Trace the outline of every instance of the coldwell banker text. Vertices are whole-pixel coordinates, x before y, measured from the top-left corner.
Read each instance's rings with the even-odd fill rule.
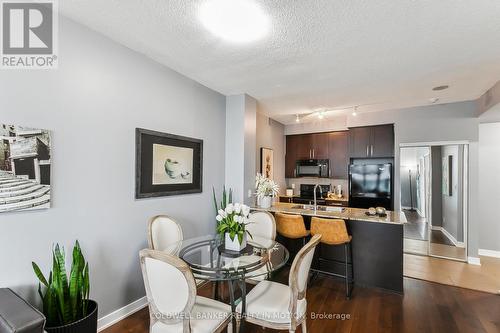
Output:
[[[54,0],[38,1],[26,1],[22,2],[18,1],[0,0],[1,8],[2,28],[1,69],[48,69],[57,68],[58,61],[57,50],[57,17],[56,4]]]

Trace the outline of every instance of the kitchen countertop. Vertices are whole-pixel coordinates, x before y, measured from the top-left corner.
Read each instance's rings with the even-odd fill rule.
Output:
[[[252,207],[252,210],[259,211],[266,211],[274,213],[278,212],[308,216],[314,216],[328,218],[337,218],[347,220],[351,220],[367,222],[392,224],[393,225],[401,225],[407,223],[404,213],[399,211],[387,211],[387,217],[369,216],[365,215],[366,209],[352,208],[345,207],[342,211],[324,211],[316,210],[318,211],[298,208],[294,208],[298,204],[288,203],[273,203],[273,205],[269,208]],[[329,207],[329,209],[336,209],[333,207]]]
[[[342,197],[337,197],[329,198],[325,198],[326,201],[338,201],[347,202],[350,200],[346,197],[344,196]]]

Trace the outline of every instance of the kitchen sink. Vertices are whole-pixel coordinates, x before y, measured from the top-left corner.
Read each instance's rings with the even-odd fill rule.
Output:
[[[337,212],[344,212],[345,210],[345,208],[343,207],[329,206],[317,206],[317,211]],[[314,205],[295,205],[291,207],[293,209],[310,210],[314,211],[315,209]]]

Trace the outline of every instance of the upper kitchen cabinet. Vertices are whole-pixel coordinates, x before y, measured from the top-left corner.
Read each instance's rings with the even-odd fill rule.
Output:
[[[313,159],[328,159],[329,157],[329,133],[313,133],[315,134],[310,134],[311,138],[311,142],[312,156]]]
[[[350,143],[350,158],[375,158],[394,157],[394,129],[393,125],[379,125],[381,126],[358,127],[349,129]]]
[[[334,132],[328,133],[329,144],[328,152],[329,150],[330,170],[330,178],[341,179],[348,179],[349,152],[349,131],[341,131],[339,132]]]
[[[285,167],[285,178],[295,178],[296,162],[297,159],[302,159],[299,157],[299,148],[301,140],[302,135],[287,135],[286,138],[286,144]]]
[[[300,135],[295,135],[290,137],[293,137],[293,141],[292,141],[294,145],[295,146],[290,148],[295,149],[295,154],[296,160],[302,160],[309,159],[313,158],[312,155],[313,150],[312,149],[313,142],[312,137],[310,134],[304,134]]]

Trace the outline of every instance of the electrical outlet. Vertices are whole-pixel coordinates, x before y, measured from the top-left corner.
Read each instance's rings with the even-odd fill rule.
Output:
[[[248,198],[251,198],[252,196],[252,190],[249,189],[248,192]]]
[[[291,185],[292,190],[293,189],[295,189],[295,185],[293,182]]]

